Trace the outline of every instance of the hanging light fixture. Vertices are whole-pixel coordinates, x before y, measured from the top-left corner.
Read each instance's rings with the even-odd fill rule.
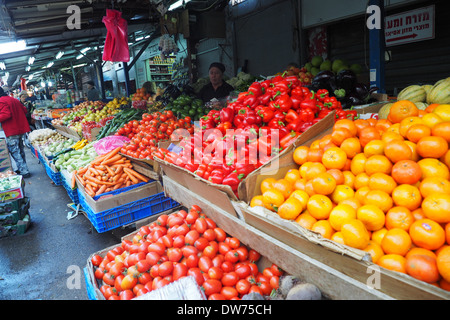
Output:
[[[61,51],[59,51],[56,56],[55,58],[58,60],[59,59],[63,56],[65,52]]]

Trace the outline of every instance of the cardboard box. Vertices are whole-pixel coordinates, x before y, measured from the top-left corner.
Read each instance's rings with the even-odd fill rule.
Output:
[[[21,220],[20,220],[15,224],[8,225],[4,225],[4,226],[0,225],[0,239],[3,238],[24,234],[27,230],[31,222],[30,220],[30,216],[28,214]]]
[[[162,192],[162,187],[159,181],[151,181],[147,183],[140,184],[139,186],[132,186],[114,191],[114,193],[106,193],[105,195],[101,195],[97,200],[95,200],[85,192],[85,190],[83,186],[77,176],[76,178],[77,186],[78,190],[82,193],[87,204],[95,213],[101,212],[126,204],[133,202],[158,193]]]
[[[25,197],[25,189],[24,191],[25,185],[25,181],[24,181],[22,176],[19,175],[20,181],[20,186],[16,188],[11,188],[11,189],[0,192],[0,200],[1,202],[5,202],[7,201],[21,199]]]
[[[2,138],[0,138],[0,172],[4,172],[8,170],[12,170],[12,165],[10,156],[9,151],[7,147],[6,139]]]

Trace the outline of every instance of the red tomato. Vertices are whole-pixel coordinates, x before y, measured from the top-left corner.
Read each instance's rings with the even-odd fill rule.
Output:
[[[236,249],[236,250],[239,257],[239,261],[242,261],[240,262],[247,260],[248,256],[248,249],[246,247],[242,246],[241,246]]]
[[[159,216],[156,221],[158,225],[162,226],[162,227],[166,226],[169,215],[165,214],[163,214]]]
[[[224,271],[225,272],[230,272],[234,271],[234,264],[232,262],[224,260],[221,265],[221,267]]]
[[[147,272],[150,268],[151,266],[149,262],[148,262],[145,257],[144,259],[140,260],[136,263],[136,267],[139,272],[142,273]]]
[[[96,254],[97,255],[94,255],[91,259],[92,264],[97,267],[99,266],[103,259],[100,255]]]
[[[208,274],[209,278],[214,279],[220,280],[222,277],[224,273],[222,269],[219,267],[213,266],[208,270]]]
[[[207,222],[205,218],[198,218],[195,222],[195,224],[194,225],[196,230],[201,234],[202,234],[206,231],[208,227]]]
[[[165,247],[168,248],[173,247],[173,238],[166,234],[165,235],[161,237],[161,240]]]
[[[216,256],[212,258],[213,265],[216,267],[221,267],[221,266],[224,261],[224,256],[221,254],[217,254]]]
[[[139,274],[138,278],[138,282],[144,285],[150,281],[152,280],[152,279],[151,275],[147,272],[146,272]]]
[[[165,277],[171,274],[173,270],[173,262],[171,261],[166,261],[162,263],[161,263],[158,268],[158,272],[159,276],[164,277]]]
[[[198,219],[199,215],[200,214],[196,211],[192,210],[191,209],[185,219],[186,223],[188,223],[190,225],[194,224],[197,219]]]
[[[261,282],[259,285],[260,290],[261,290],[264,295],[270,295],[272,291],[272,287],[269,282]]]
[[[206,247],[207,246],[209,245],[209,241],[205,238],[204,237],[200,237],[194,242],[194,246],[200,251],[203,251]]]
[[[198,265],[201,271],[207,273],[210,268],[213,267],[212,259],[210,257],[204,256],[202,256],[199,258]]]
[[[217,250],[214,245],[209,245],[205,247],[203,251],[203,255],[208,257],[212,259],[216,256],[217,252]]]
[[[169,261],[176,262],[180,261],[183,256],[182,251],[180,248],[168,248],[167,250],[167,254]]]
[[[250,289],[249,289],[248,293],[254,293],[252,292],[258,293],[262,295],[263,295],[263,293],[259,286],[257,285],[251,285]]]
[[[269,281],[270,286],[274,289],[277,290],[279,287],[279,276],[272,276]]]
[[[151,266],[152,266],[158,263],[161,258],[160,254],[156,252],[152,251],[154,252],[151,252],[147,253],[146,257],[146,261],[148,261]]]
[[[221,293],[225,298],[227,300],[234,299],[232,298],[238,297],[239,294],[235,287],[229,286],[225,286],[226,287],[222,287],[220,294]]]
[[[179,279],[187,275],[188,269],[188,268],[185,264],[181,263],[178,263],[174,265],[173,274],[173,279],[174,281]]]
[[[245,279],[241,279],[236,283],[235,287],[239,294],[244,295],[248,293],[250,289],[251,285],[251,283]]]
[[[137,283],[137,277],[129,274],[122,279],[121,286],[122,290],[124,290],[124,291],[132,289]]]
[[[105,284],[112,286],[114,286],[115,276],[108,272],[106,273],[105,273],[102,279]]]
[[[231,249],[233,250],[229,250],[225,255],[225,260],[230,262],[235,263],[239,261],[239,256],[235,249]]]
[[[94,277],[99,280],[103,278],[103,277],[106,272],[107,271],[103,268],[100,267],[96,269],[94,273]]]
[[[153,243],[148,246],[148,252],[155,252],[159,254],[160,256],[164,255],[166,248],[163,243]]]
[[[227,238],[229,246],[233,249],[236,249],[240,247],[240,240],[234,237],[231,237]]]
[[[187,267],[191,268],[195,268],[198,267],[199,262],[199,258],[196,254],[192,254],[187,257],[185,262]]]
[[[186,245],[193,245],[198,238],[199,240],[200,235],[197,230],[190,230],[185,236],[185,241]]]
[[[204,292],[207,297],[215,293],[220,293],[220,292],[222,288],[222,284],[219,280],[215,279],[207,279],[202,285]]]
[[[173,238],[173,247],[178,248],[183,248],[181,247],[185,246],[185,236],[183,235],[178,235]]]
[[[190,230],[189,226],[185,223],[183,223],[183,224],[179,226],[176,230],[176,235],[181,235],[185,236]]]
[[[231,272],[224,273],[224,274],[221,280],[224,286],[233,286],[238,282],[239,278],[237,273],[233,271]]]
[[[189,257],[191,255],[197,255],[198,251],[198,249],[192,245],[187,245],[181,248],[183,256],[185,257]]]
[[[198,285],[201,286],[204,282],[204,278],[202,272],[199,268],[195,267],[190,267],[187,273],[188,276],[193,276],[195,279]]]
[[[216,241],[221,242],[225,241],[226,237],[226,234],[224,230],[218,227],[217,227],[213,229],[216,235]]]
[[[244,279],[250,275],[251,275],[251,268],[246,264],[239,264],[241,265],[237,265],[235,271],[240,279]]]
[[[123,290],[121,286],[122,281],[125,276],[122,274],[120,275],[118,275],[115,279],[114,287],[116,290],[116,292],[119,292]]]
[[[276,264],[272,264],[271,267],[271,268],[273,275],[280,276],[284,273],[283,272],[282,269],[277,266]]]
[[[211,294],[208,298],[208,300],[225,300],[225,296],[221,295],[223,294],[218,293],[215,293]]]
[[[213,219],[206,217],[205,216],[205,220],[207,224],[207,228],[212,229],[216,228],[217,226]]]
[[[125,270],[125,265],[121,262],[117,262],[110,268],[109,273],[110,273],[115,277],[116,277],[120,274]]]
[[[135,297],[134,293],[130,290],[125,290],[121,292],[120,291],[119,298],[120,296],[120,300],[130,300],[134,298]]]

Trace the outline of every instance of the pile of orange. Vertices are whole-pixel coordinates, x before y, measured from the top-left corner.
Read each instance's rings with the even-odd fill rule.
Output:
[[[293,152],[293,160],[299,167],[291,169],[281,178],[266,178],[261,184],[261,194],[252,199],[250,206],[262,206],[277,213],[282,218],[295,221],[305,228],[319,233],[326,238],[370,253],[373,262],[385,268],[408,274],[415,278],[438,286],[446,290],[450,290],[450,125],[450,105],[429,105],[426,110],[419,110],[411,101],[401,100],[392,105],[388,119],[378,120],[338,120],[330,133],[316,140],[309,146],[299,146]]]
[[[144,88],[138,88],[136,91],[136,93],[132,95],[132,101],[139,101],[143,100],[147,101],[151,96],[151,94],[147,93],[146,92]]]

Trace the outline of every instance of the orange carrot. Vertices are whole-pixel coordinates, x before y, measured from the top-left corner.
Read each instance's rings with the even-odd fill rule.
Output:
[[[106,171],[108,172],[110,176],[115,176],[116,173],[108,166],[105,166]]]
[[[139,183],[139,181],[133,174],[129,173],[126,171],[124,171],[128,173],[127,174],[131,181],[135,184]]]
[[[75,170],[72,175],[71,182],[71,189],[74,189],[76,186],[76,179],[77,171]]]
[[[129,168],[124,168],[124,171],[145,182],[148,182],[149,179],[143,175],[137,172],[133,169]]]
[[[105,154],[104,161],[109,159],[118,154],[121,149],[121,147],[118,147],[114,149]]]
[[[107,187],[106,185],[103,185],[97,190],[96,195],[98,195],[104,193]]]
[[[121,160],[123,158],[122,156],[117,154],[118,155],[113,156],[110,158],[106,159],[101,162],[101,164],[106,165],[108,165],[116,162],[117,161]]]

